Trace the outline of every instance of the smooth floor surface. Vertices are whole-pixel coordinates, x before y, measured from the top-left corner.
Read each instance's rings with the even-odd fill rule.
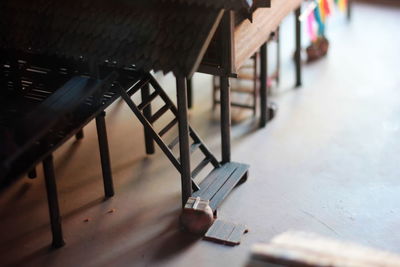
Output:
[[[278,115],[265,129],[257,129],[257,119],[252,118],[251,113],[239,115],[249,118],[234,124],[232,135],[233,160],[251,164],[249,180],[234,190],[219,210],[219,218],[248,225],[250,232],[243,237],[242,244],[236,247],[227,247],[201,240],[179,231],[178,218],[180,207],[180,182],[178,173],[159,150],[152,156],[145,156],[142,129],[123,102],[117,102],[108,110],[107,123],[116,194],[112,199],[104,201],[96,133],[94,122],[85,128],[85,138],[79,142],[71,140],[55,153],[56,173],[66,246],[53,251],[49,247],[51,239],[43,175],[40,165],[38,178],[34,180],[22,179],[0,195],[0,266],[243,266],[248,258],[251,245],[257,242],[268,242],[273,236],[290,229],[309,231],[400,253],[400,48],[400,8],[361,4],[355,4],[352,23],[347,23],[343,14],[337,12],[328,25],[328,38],[332,41],[328,57],[318,62],[304,66],[304,86],[293,90],[294,72],[292,60],[294,24],[293,17],[289,17],[282,26],[282,84],[273,90],[273,101],[279,105]],[[199,74],[195,79],[195,106],[190,115],[191,122],[212,150],[219,156],[220,148],[218,112],[211,112],[211,77]],[[167,88],[170,95],[174,96],[174,81],[171,76],[156,75]],[[303,40],[304,47],[308,43],[306,35]]]

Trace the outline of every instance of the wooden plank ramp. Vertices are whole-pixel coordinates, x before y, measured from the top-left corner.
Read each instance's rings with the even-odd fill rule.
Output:
[[[220,206],[223,201],[232,190],[242,179],[246,179],[249,167],[249,165],[240,163],[231,162],[224,164],[220,167],[218,167],[211,171],[203,180],[199,185],[200,189],[193,193],[193,197],[199,197],[204,200],[209,200],[211,209],[214,211]]]

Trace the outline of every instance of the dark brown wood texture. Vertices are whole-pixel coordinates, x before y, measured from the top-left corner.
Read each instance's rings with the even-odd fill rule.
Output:
[[[190,76],[197,67],[204,52],[221,18],[221,9],[182,3],[174,3],[155,0],[140,0],[134,1],[118,0],[114,1],[102,0],[73,0],[66,2],[51,0],[32,1],[24,0],[5,0],[0,2],[0,34],[0,47],[15,48],[25,51],[29,50],[42,54],[57,54],[64,57],[78,59],[82,57],[94,59],[98,62],[108,60],[122,66],[134,64],[137,68],[147,71],[152,69],[167,72],[172,71],[176,74]]]
[[[234,35],[235,41],[235,60],[234,64],[237,69],[241,67],[247,59],[251,57],[268,39],[271,33],[276,30],[282,20],[293,11],[300,6],[302,0],[272,0],[271,4],[271,8],[258,8],[253,14],[253,23],[247,20],[243,20],[240,24],[236,26]]]

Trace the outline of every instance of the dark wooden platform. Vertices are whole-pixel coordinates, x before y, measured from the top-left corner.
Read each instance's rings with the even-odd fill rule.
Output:
[[[210,206],[214,212],[219,207],[222,202],[237,184],[246,179],[248,173],[249,165],[234,162],[230,162],[225,164],[220,167],[214,169],[210,174],[205,177],[203,181],[199,184],[200,190],[193,193],[193,197],[200,197],[201,199],[210,200]]]

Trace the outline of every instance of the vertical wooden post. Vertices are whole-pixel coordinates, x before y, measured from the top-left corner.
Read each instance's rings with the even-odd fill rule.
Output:
[[[352,8],[353,0],[348,0],[347,3],[347,17],[348,21],[350,21],[352,16]]]
[[[149,132],[149,130],[144,127],[145,147],[147,155],[148,154],[154,154],[155,150],[154,141]],[[148,83],[141,88],[141,92],[142,102],[144,102],[149,98],[150,94],[150,88]],[[143,114],[148,121],[151,118],[152,114],[151,104],[148,104],[143,110]]]
[[[277,41],[277,71],[276,82],[278,86],[280,83],[281,64],[281,49],[280,32],[280,28],[279,26],[276,32],[277,36],[276,35]]]
[[[267,82],[268,73],[267,62],[267,42],[261,46],[260,51],[260,127],[265,127],[269,119],[268,101]]]
[[[65,243],[63,237],[59,207],[57,192],[55,177],[54,170],[53,159],[52,155],[48,155],[43,161],[43,167],[47,194],[50,219],[53,238],[52,246],[56,248],[62,247]]]
[[[258,75],[258,55],[256,52],[253,57],[253,79],[253,116],[254,118],[257,114],[257,110],[258,94],[258,86],[259,82]]]
[[[181,76],[176,77],[177,96],[178,116],[179,138],[181,177],[182,199],[182,206],[183,208],[188,199],[192,194],[192,186],[191,173],[190,162],[189,139],[188,109],[187,102],[187,97],[186,78]]]
[[[295,87],[298,87],[302,85],[301,66],[301,22],[299,18],[301,14],[301,6],[295,10],[295,28],[296,38],[295,36],[296,42],[295,56],[296,74],[296,80]]]
[[[187,78],[189,79],[185,80],[187,81],[187,96],[188,108],[191,109],[193,105],[193,83],[192,79]]]
[[[222,162],[223,164],[231,161],[231,111],[229,79],[227,76],[220,76],[220,98],[221,120],[221,133],[222,155]]]
[[[106,128],[105,122],[105,118],[106,114],[103,110],[96,118],[96,124],[100,154],[102,171],[104,187],[105,195],[107,197],[112,197],[114,194],[114,190],[113,186],[111,166],[110,161],[108,144]]]

